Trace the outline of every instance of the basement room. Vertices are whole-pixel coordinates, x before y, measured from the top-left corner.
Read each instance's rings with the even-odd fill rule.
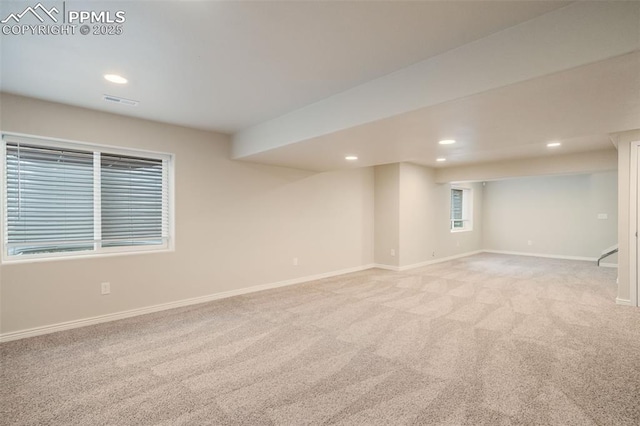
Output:
[[[19,425],[640,425],[640,326],[638,260],[640,109],[640,1],[48,1],[0,2],[0,424]]]

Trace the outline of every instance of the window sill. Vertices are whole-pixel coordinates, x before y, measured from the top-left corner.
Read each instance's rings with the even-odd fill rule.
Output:
[[[473,228],[469,228],[465,229],[451,229],[450,232],[453,233],[457,233],[468,232],[473,231]]]
[[[164,248],[141,250],[120,251],[89,254],[80,254],[60,255],[53,257],[38,257],[20,258],[16,257],[7,259],[8,258],[3,258],[1,264],[4,265],[13,265],[30,263],[49,262],[72,260],[82,260],[100,258],[119,256],[125,256],[151,254],[170,253],[175,251],[175,248],[171,247],[168,248],[164,247]]]

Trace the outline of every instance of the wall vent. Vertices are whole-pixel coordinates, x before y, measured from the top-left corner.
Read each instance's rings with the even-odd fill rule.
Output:
[[[123,98],[111,95],[105,95],[107,94],[103,95],[103,99],[108,102],[116,103],[124,105],[133,106],[137,106],[139,103],[139,101]]]

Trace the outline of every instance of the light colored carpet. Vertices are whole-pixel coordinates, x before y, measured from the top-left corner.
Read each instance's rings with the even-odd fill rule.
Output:
[[[2,361],[0,422],[4,425],[40,424],[55,425],[213,424],[282,425],[317,424],[364,425],[388,424],[499,425],[519,424],[598,425],[640,425],[640,309],[614,305],[616,271],[584,262],[483,254],[401,273],[372,270],[145,316],[0,345]]]

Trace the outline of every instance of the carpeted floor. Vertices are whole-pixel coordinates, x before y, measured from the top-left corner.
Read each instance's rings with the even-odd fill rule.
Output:
[[[372,270],[170,311],[8,343],[1,344],[0,424],[76,425],[201,424],[291,425],[312,424],[368,425],[434,424],[451,425],[640,425],[640,309],[614,305],[616,269],[597,268],[592,263],[484,254],[400,273]]]

